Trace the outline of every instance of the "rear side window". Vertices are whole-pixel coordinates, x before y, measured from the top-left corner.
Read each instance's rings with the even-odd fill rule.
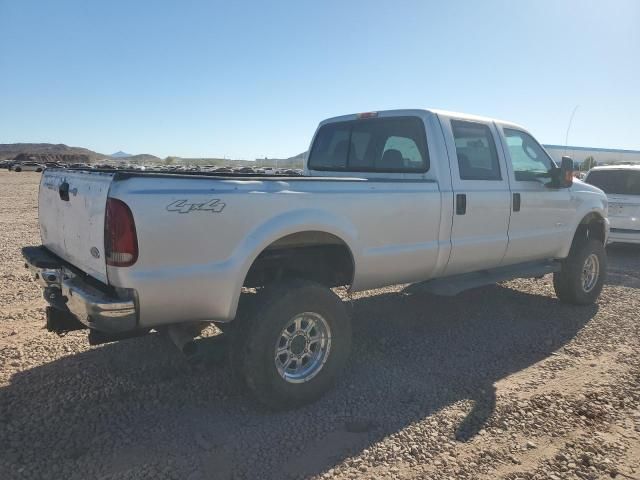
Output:
[[[456,120],[451,120],[452,129],[455,143],[460,176],[461,180],[501,180],[501,175],[496,147],[492,134],[488,126],[480,123]]]
[[[309,168],[313,170],[331,170],[385,172],[426,172],[429,168],[429,160],[423,121],[416,117],[392,117],[390,118],[374,118],[326,124],[319,129],[309,156]]]
[[[585,181],[588,183],[597,187],[609,194],[634,195],[640,195],[640,171],[626,170],[592,170],[588,175]]]

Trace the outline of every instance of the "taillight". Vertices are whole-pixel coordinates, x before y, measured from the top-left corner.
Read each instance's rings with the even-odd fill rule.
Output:
[[[105,256],[107,265],[122,267],[132,266],[136,261],[138,257],[138,248],[137,237],[134,219],[131,211],[127,205],[120,200],[108,197],[107,201],[105,223]]]

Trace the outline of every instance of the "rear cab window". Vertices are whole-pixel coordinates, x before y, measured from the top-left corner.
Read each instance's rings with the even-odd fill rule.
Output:
[[[430,166],[425,129],[422,120],[417,117],[387,117],[385,118],[371,118],[329,123],[319,128],[309,155],[308,166],[311,170],[369,172],[408,173],[423,173],[428,171]]]
[[[640,171],[628,170],[618,170],[612,169],[610,170],[592,170],[585,179],[586,183],[596,186],[608,194],[629,195],[640,195]]]
[[[493,136],[489,127],[482,123],[458,120],[451,120],[452,131],[455,143],[460,180],[502,180],[497,150]]]

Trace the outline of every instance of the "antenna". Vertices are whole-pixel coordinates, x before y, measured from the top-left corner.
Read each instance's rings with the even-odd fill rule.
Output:
[[[573,119],[576,112],[580,105],[576,105],[571,113],[566,132],[565,139],[565,146],[564,153],[566,156],[567,150],[569,133],[570,129],[571,128]]]

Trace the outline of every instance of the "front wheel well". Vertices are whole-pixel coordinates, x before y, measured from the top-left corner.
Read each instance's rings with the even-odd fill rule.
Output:
[[[597,239],[600,243],[604,244],[605,242],[606,234],[605,221],[603,217],[597,213],[593,212],[585,216],[580,222],[577,229],[572,243],[572,247],[583,242],[593,239]]]
[[[296,278],[310,280],[329,287],[348,285],[352,283],[355,269],[353,257],[351,251],[345,242],[335,235],[319,231],[306,231],[285,236],[272,243],[257,256],[250,268],[245,278],[243,287],[251,288],[262,287],[275,282]]]

